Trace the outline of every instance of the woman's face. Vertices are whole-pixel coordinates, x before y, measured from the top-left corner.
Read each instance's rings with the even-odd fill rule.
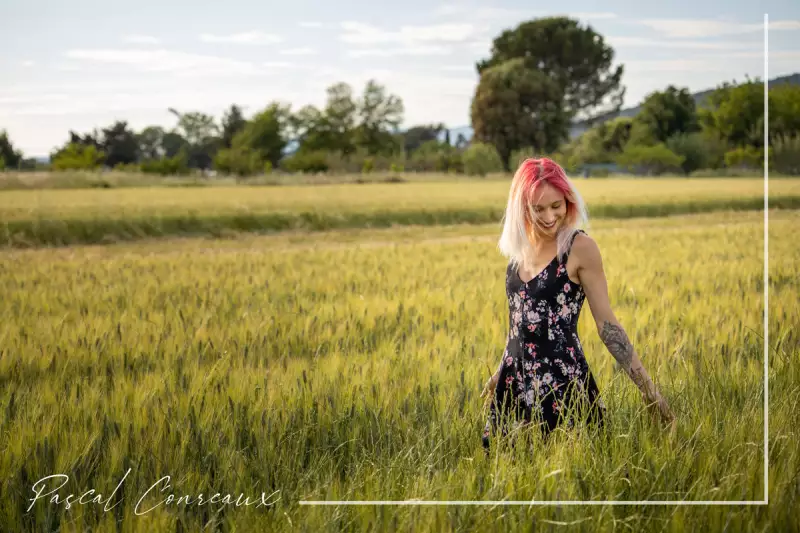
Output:
[[[534,231],[539,235],[545,237],[554,237],[557,233],[565,218],[566,214],[566,202],[563,193],[545,181],[538,189],[532,201],[529,205],[530,216],[533,222]]]

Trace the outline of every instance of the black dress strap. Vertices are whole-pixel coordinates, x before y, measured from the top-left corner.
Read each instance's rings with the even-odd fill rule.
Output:
[[[571,248],[577,235],[580,233],[586,234],[586,232],[582,229],[577,229],[572,235],[570,239],[570,242],[568,247],[568,251],[572,249]]]

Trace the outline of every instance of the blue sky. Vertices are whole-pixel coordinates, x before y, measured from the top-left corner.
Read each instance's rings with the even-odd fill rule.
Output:
[[[600,32],[616,51],[615,63],[625,64],[626,107],[639,104],[646,94],[673,84],[696,91],[712,87],[725,80],[763,77],[763,16],[769,13],[769,77],[800,72],[800,2],[785,0],[738,2],[684,0],[665,2],[608,1],[598,5],[588,0],[540,3],[518,0],[471,2],[459,0],[392,2],[295,0],[291,2],[139,0],[135,2],[4,0],[0,12],[0,129],[6,129],[15,145],[29,156],[44,156],[67,139],[69,129],[82,133],[111,124],[116,119],[126,120],[137,130],[151,124],[173,127],[174,118],[166,108],[204,111],[219,116],[232,102],[244,106],[248,116],[276,100],[290,103],[295,110],[307,104],[324,105],[326,87],[338,81],[348,82],[358,94],[372,77],[404,100],[404,126],[441,121],[453,128],[469,124],[469,107],[477,81],[474,63],[488,56],[493,37],[524,20],[555,14],[571,15]]]

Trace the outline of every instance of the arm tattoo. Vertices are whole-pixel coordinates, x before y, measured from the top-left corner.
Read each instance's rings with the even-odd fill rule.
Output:
[[[630,368],[634,350],[623,328],[608,321],[604,321],[600,335],[602,340],[612,355],[619,363],[626,372],[630,373]]]

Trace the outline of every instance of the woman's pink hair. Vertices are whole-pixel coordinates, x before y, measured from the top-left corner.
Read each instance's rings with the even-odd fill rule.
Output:
[[[535,236],[533,229],[535,223],[530,214],[530,207],[534,205],[541,185],[546,182],[564,195],[566,206],[566,214],[556,237],[559,260],[564,256],[573,233],[578,229],[588,225],[588,213],[583,199],[561,166],[549,158],[531,158],[523,160],[512,178],[506,211],[503,220],[503,230],[497,246],[502,254],[510,259],[516,268],[526,257],[529,261],[534,259],[533,243]]]

